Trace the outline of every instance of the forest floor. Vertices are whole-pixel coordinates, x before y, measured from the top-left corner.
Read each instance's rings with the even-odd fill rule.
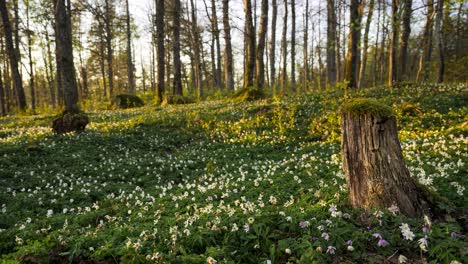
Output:
[[[468,169],[468,101],[466,84],[446,85],[407,86],[392,90],[381,87],[348,94],[341,91],[318,92],[296,98],[269,99],[252,102],[215,101],[181,106],[147,106],[135,109],[89,113],[91,122],[85,132],[58,136],[53,134],[50,127],[53,115],[0,117],[0,256],[4,263],[147,263],[206,263],[213,259],[220,263],[396,263],[406,258],[408,263],[468,263],[467,215],[468,203],[466,192]],[[340,105],[349,97],[374,97],[394,107],[404,155],[412,176],[448,200],[437,205],[445,214],[437,219],[410,219],[396,212],[396,208],[385,208],[366,214],[347,205],[347,187],[341,167],[340,144]]]

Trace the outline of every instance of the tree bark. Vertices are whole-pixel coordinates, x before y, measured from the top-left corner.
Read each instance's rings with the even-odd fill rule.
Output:
[[[65,113],[79,113],[78,102],[78,91],[73,59],[73,50],[72,39],[71,20],[70,6],[67,7],[66,0],[57,0],[55,3],[55,21],[57,30],[56,35],[58,46],[60,50],[60,55],[58,59],[61,63],[57,67],[61,77],[64,93]],[[70,5],[69,0],[67,5]]]
[[[426,23],[423,34],[423,38],[422,42],[423,50],[421,56],[420,55],[419,67],[416,78],[416,82],[420,80],[422,74],[423,81],[427,81],[429,73],[429,65],[432,55],[432,49],[433,27],[433,19],[435,15],[434,4],[434,0],[427,0],[427,8]]]
[[[223,0],[223,16],[224,38],[225,42],[224,59],[224,80],[226,88],[230,90],[234,90],[233,63],[233,58],[231,42],[230,24],[229,19],[229,0]]]
[[[268,26],[268,0],[262,0],[261,5],[261,13],[260,24],[258,34],[258,42],[256,56],[257,56],[256,61],[256,87],[260,89],[264,88],[265,76],[265,71],[264,54],[266,42],[266,38]]]
[[[365,31],[363,41],[363,53],[359,74],[359,83],[358,88],[362,88],[364,83],[366,66],[367,62],[368,52],[368,44],[370,25],[372,21],[375,1],[374,0],[370,0],[368,10],[368,14],[366,22]]]
[[[129,4],[129,0],[126,0],[126,14],[127,46],[127,66],[128,76],[129,88],[129,92],[131,95],[135,95],[135,87],[134,68],[132,52],[132,42],[130,18]]]
[[[293,92],[296,92],[296,74],[295,70],[296,60],[295,62],[296,56],[295,48],[296,42],[295,44],[296,36],[296,25],[295,4],[295,0],[291,0],[291,24],[292,22],[291,31],[291,88]]]
[[[327,50],[326,48],[327,54],[327,85],[334,86],[336,82],[337,69],[336,68],[336,22],[335,5],[334,0],[327,0]]]
[[[399,0],[392,0],[392,31],[390,37],[389,61],[388,78],[388,84],[391,88],[395,82],[398,82],[397,75],[397,51],[399,31],[399,23],[398,14]]]
[[[26,100],[21,76],[19,70],[19,60],[17,56],[17,53],[14,48],[12,30],[7,9],[5,0],[0,0],[0,11],[1,13],[4,32],[7,52],[10,62],[10,66],[13,73],[13,77],[14,85],[16,92],[18,100],[18,105],[20,110],[22,111],[26,110]]]
[[[387,208],[395,204],[401,212],[411,217],[418,216],[428,211],[428,204],[412,178],[405,164],[397,134],[396,117],[378,117],[369,113],[357,114],[343,111],[342,118],[342,153],[343,165],[349,189],[349,200],[353,207],[369,209],[374,208]]]
[[[180,0],[174,0],[173,13],[173,64],[174,68],[173,91],[176,96],[177,95],[182,96],[183,91],[182,88],[181,62],[180,57],[180,18],[181,12],[180,14],[181,5]]]
[[[407,73],[408,55],[408,51],[409,39],[411,32],[411,27],[412,5],[413,0],[403,0],[404,8],[403,6],[402,27],[402,31],[401,38],[399,55],[398,78],[400,80],[405,80],[409,77]]]
[[[256,46],[255,45],[255,34],[252,15],[252,9],[251,0],[244,0],[245,24],[245,28],[244,39],[246,47],[246,66],[244,70],[244,88],[247,87],[253,86],[254,83],[255,65],[256,58],[255,53]]]
[[[165,90],[165,49],[164,45],[165,29],[164,21],[165,9],[165,5],[164,0],[156,0],[156,27],[157,49],[157,93],[158,99],[160,103],[162,103]]]
[[[0,67],[0,105],[1,115],[4,116],[5,116],[7,112],[6,109],[5,94],[5,90],[3,85],[2,70]]]
[[[271,27],[270,48],[270,61],[269,59],[270,67],[270,82],[272,86],[276,86],[276,67],[275,63],[276,59],[275,54],[276,56],[276,31],[277,15],[278,7],[277,0],[272,0],[272,14]]]
[[[350,31],[348,41],[348,50],[346,68],[346,75],[347,87],[351,89],[357,89],[357,80],[358,58],[358,47],[360,39],[360,16],[361,0],[351,0],[350,11]]]
[[[282,38],[281,42],[282,54],[283,65],[282,69],[281,88],[282,92],[284,92],[286,88],[287,82],[287,25],[288,9],[288,5],[287,0],[284,0],[284,10],[283,23]]]
[[[113,97],[114,89],[114,83],[113,60],[113,54],[112,41],[113,37],[112,26],[113,17],[111,3],[108,2],[111,0],[105,0],[105,30],[106,34],[105,35],[107,54],[107,62],[108,66],[107,70],[109,86],[109,97],[111,98]]]
[[[309,0],[306,0],[306,3],[304,13],[304,28],[303,49],[303,78],[302,87],[303,91],[306,91],[307,89],[309,78],[309,70],[308,59],[309,61],[308,54],[308,32],[309,12]]]
[[[55,108],[57,104],[56,91],[56,83],[54,80],[53,72],[54,72],[52,60],[52,54],[51,43],[49,33],[46,27],[45,32],[46,49],[47,54],[46,59],[47,57],[47,63],[45,63],[46,70],[47,69],[48,69],[50,77],[49,87],[51,98],[52,106]]]
[[[437,39],[439,55],[439,65],[437,82],[441,84],[444,80],[445,64],[445,40],[444,35],[443,24],[445,23],[443,18],[444,2],[443,0],[439,0],[437,7],[437,19],[436,21]]]
[[[29,84],[31,99],[31,108],[34,113],[36,106],[36,96],[35,85],[34,66],[34,62],[32,54],[32,44],[33,46],[32,37],[33,32],[30,28],[30,5],[29,1],[25,1],[26,7],[26,21],[27,35],[28,49],[29,71],[30,79]]]
[[[201,57],[202,59],[201,53],[203,52],[201,46],[201,39],[198,26],[197,19],[196,10],[194,0],[190,0],[191,6],[192,34],[191,38],[192,40],[193,58],[194,78],[197,90],[197,95],[200,101],[203,97],[202,66]]]

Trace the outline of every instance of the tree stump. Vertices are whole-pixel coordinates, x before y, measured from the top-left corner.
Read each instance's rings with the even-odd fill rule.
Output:
[[[76,131],[83,131],[86,127],[89,122],[89,118],[83,113],[72,114],[70,113],[65,113],[54,120],[52,125],[53,131],[57,134],[62,134],[71,132]]]
[[[344,105],[342,113],[342,153],[343,167],[349,189],[349,199],[352,206],[365,209],[376,208],[386,208],[396,205],[402,213],[412,217],[420,215],[429,211],[429,203],[424,193],[418,186],[406,167],[397,133],[396,121],[391,108],[373,99],[354,99]]]

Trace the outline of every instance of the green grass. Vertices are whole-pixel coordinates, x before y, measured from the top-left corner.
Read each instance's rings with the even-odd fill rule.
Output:
[[[401,255],[407,256],[409,263],[421,263],[423,258],[432,263],[467,262],[466,220],[460,215],[467,210],[466,185],[467,133],[466,126],[468,110],[465,85],[411,86],[393,90],[382,87],[362,91],[351,95],[341,91],[327,91],[294,98],[248,102],[216,101],[159,108],[148,106],[136,109],[88,113],[91,121],[84,133],[53,136],[50,127],[53,116],[15,116],[0,118],[0,255],[5,263],[25,262],[38,263],[90,260],[129,263],[206,263],[209,256],[221,263],[299,263],[328,263],[333,261],[347,263],[380,263],[388,259],[395,261]],[[396,117],[405,158],[413,177],[430,190],[448,199],[451,205],[439,204],[442,209],[451,213],[442,219],[434,219],[430,226],[422,219],[411,219],[399,214],[394,215],[386,208],[366,214],[347,205],[347,187],[341,168],[340,145],[340,110],[350,98],[373,98],[393,108]],[[399,229],[406,222],[415,236],[412,241],[404,239]],[[390,243],[387,247],[378,247],[376,233]],[[422,251],[418,241],[427,236],[427,252]],[[335,247],[335,254],[331,254],[329,247]]]

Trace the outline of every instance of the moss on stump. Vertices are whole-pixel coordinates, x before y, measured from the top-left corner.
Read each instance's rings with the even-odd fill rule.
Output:
[[[261,99],[263,99],[266,97],[264,92],[260,89],[253,87],[248,87],[242,89],[238,91],[233,95],[232,100],[236,102],[246,102],[253,101]]]
[[[78,113],[74,114],[70,113],[66,113],[62,115],[53,120],[52,128],[55,133],[58,134],[62,134],[71,132],[76,131],[83,131],[86,127],[89,122],[89,119],[87,115],[83,113]]]
[[[186,96],[176,95],[169,95],[167,96],[166,96],[161,104],[162,106],[167,105],[177,105],[190,104],[196,102],[191,98]]]
[[[391,107],[384,104],[375,99],[369,98],[355,98],[347,101],[342,107],[342,112],[349,113],[354,115],[369,114],[376,117],[381,118],[388,118],[394,116],[394,112]]]
[[[126,109],[131,108],[142,107],[144,104],[143,100],[137,96],[133,95],[125,94],[118,94],[113,100],[111,106],[111,108],[116,109]]]

